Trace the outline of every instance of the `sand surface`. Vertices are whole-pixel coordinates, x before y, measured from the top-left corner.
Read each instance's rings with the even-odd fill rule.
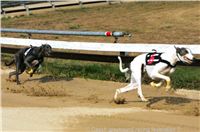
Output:
[[[1,70],[2,102],[2,125],[3,131],[79,131],[77,132],[90,131],[98,132],[107,131],[115,131],[151,132],[199,132],[200,128],[199,107],[199,100],[191,99],[188,98],[184,95],[178,95],[173,92],[165,92],[164,88],[157,89],[153,88],[148,85],[143,85],[143,93],[149,100],[149,102],[141,102],[137,96],[136,91],[129,92],[120,96],[126,98],[127,103],[125,104],[117,105],[112,101],[115,89],[128,85],[125,83],[84,79],[80,78],[66,79],[55,79],[46,75],[35,75],[31,78],[26,74],[21,75],[20,78],[22,84],[17,86],[15,82],[6,81],[9,71],[4,69],[5,70]]]

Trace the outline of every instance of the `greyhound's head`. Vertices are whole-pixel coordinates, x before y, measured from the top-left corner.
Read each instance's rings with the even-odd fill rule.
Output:
[[[48,44],[42,44],[41,48],[43,53],[43,55],[48,56],[52,53],[52,47]]]
[[[190,49],[186,48],[184,48],[174,47],[176,48],[176,52],[177,56],[179,59],[181,61],[185,63],[191,64],[192,63],[194,58]]]

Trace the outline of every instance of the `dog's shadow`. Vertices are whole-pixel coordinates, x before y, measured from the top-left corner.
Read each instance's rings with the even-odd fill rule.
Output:
[[[29,82],[32,81],[38,81],[42,83],[53,82],[65,80],[63,81],[69,81],[73,80],[73,78],[59,77],[55,77],[48,75],[46,76],[35,78],[30,78],[24,81],[23,83]]]
[[[186,103],[190,103],[192,100],[187,98],[181,97],[167,96],[163,96],[161,97],[148,97],[150,98],[148,103],[146,105],[147,107],[151,107],[152,105],[162,101],[164,101],[165,104],[168,105],[166,104],[177,105],[181,105]]]

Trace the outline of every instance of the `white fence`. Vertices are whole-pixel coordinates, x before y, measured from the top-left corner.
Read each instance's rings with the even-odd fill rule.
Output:
[[[159,52],[164,52],[168,50],[172,50],[174,47],[174,45],[176,45],[178,47],[185,47],[191,49],[192,53],[195,54],[200,54],[200,44],[158,44],[150,44],[134,43],[130,44],[126,43],[121,44],[119,43],[103,43],[83,42],[71,42],[61,41],[49,40],[29,39],[15,38],[1,37],[0,39],[0,43],[3,44],[11,45],[26,46],[32,45],[35,46],[39,46],[42,44],[49,44],[54,48],[72,50],[79,50],[96,51],[115,52],[149,52],[153,50],[151,49],[155,49]]]

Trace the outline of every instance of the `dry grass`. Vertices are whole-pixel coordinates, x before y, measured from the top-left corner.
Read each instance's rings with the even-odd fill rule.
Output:
[[[131,43],[135,42],[146,43],[146,42],[151,43],[200,43],[200,2],[137,2],[133,3],[129,3],[110,5],[105,5],[97,7],[93,7],[80,9],[68,9],[44,12],[40,14],[33,14],[30,16],[23,16],[11,18],[6,18],[2,19],[2,27],[13,28],[36,29],[66,30],[81,30],[104,31],[127,31],[133,34],[133,38],[124,38],[120,39],[120,42],[127,42]],[[84,37],[62,36],[49,36],[33,35],[33,38],[68,40],[71,41],[83,41],[106,42],[113,42],[114,38],[94,37]],[[24,35],[20,35],[20,37],[24,37]],[[14,34],[8,34],[10,35],[14,36]]]

